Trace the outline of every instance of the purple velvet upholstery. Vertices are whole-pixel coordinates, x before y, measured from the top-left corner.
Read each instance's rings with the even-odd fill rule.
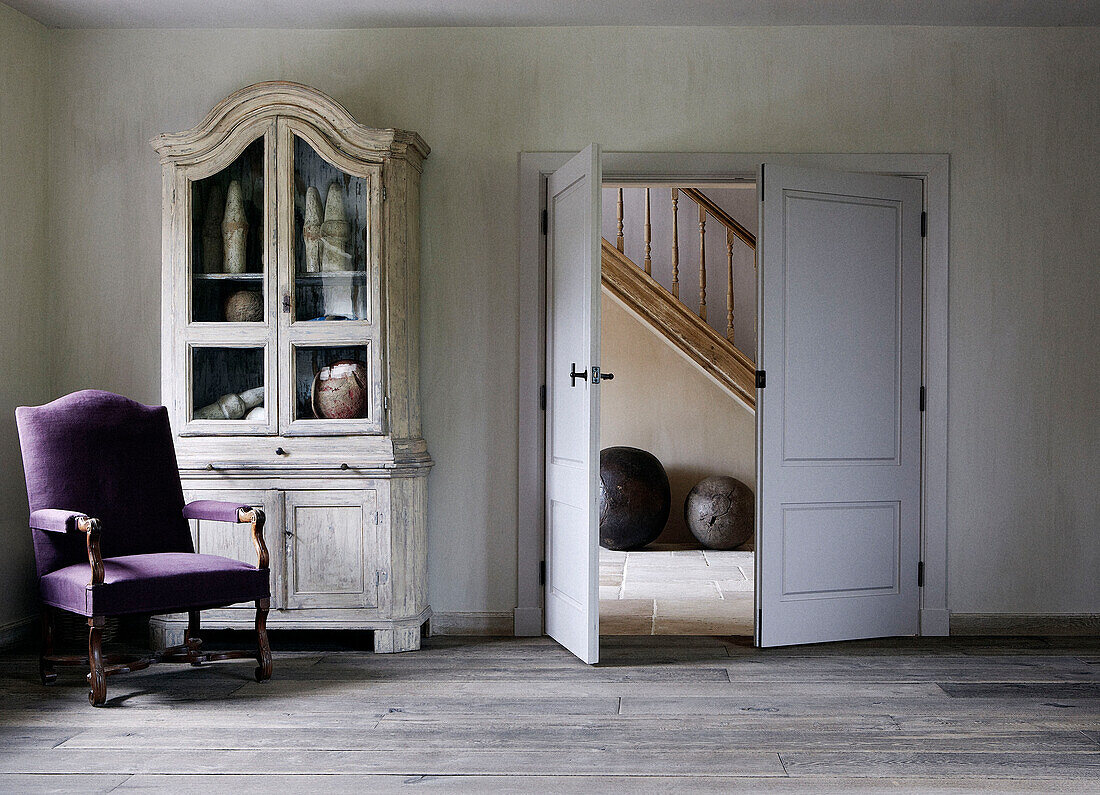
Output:
[[[29,524],[32,529],[60,533],[64,533],[77,530],[77,519],[86,518],[84,513],[58,509],[43,508],[31,512]]]
[[[38,407],[18,407],[16,417],[23,457],[40,591],[45,603],[83,615],[170,612],[225,605],[269,597],[269,572],[229,558],[195,554],[187,519],[167,411],[164,407],[150,407],[104,391],[84,390]],[[101,547],[105,568],[105,582],[89,588],[91,573],[84,534],[76,530],[75,517],[85,515],[101,521]],[[188,516],[237,523],[238,504],[202,500],[191,505]]]
[[[248,510],[251,506],[233,502],[209,500],[200,500],[188,503],[183,510],[184,517],[188,519],[194,519],[235,523],[239,521],[239,510],[244,509]]]
[[[218,556],[189,553],[159,553],[117,557],[104,560],[105,576],[103,584],[88,588],[90,569],[87,563],[71,565],[49,573],[40,579],[40,594],[46,604],[86,616],[104,616],[137,613],[179,612],[251,601],[269,596],[268,573],[240,561]]]
[[[182,513],[184,502],[166,408],[150,407],[108,392],[87,389],[66,396],[40,407],[17,407],[16,416],[24,464],[30,510],[59,509],[78,511],[100,520],[102,527],[102,552],[104,557],[161,552],[194,552],[190,532]],[[62,535],[34,530],[34,544],[39,576],[65,566],[87,560],[84,539],[80,533]]]

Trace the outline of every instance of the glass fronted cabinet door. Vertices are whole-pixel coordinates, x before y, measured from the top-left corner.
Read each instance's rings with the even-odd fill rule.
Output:
[[[378,320],[380,295],[381,164],[350,159],[308,124],[296,120],[279,119],[279,161],[279,318],[280,432],[289,435],[384,433],[380,324]]]
[[[180,280],[187,316],[178,350],[183,359],[177,371],[185,378],[183,435],[274,434],[278,429],[278,415],[274,404],[276,328],[273,231],[273,206],[275,175],[275,125],[267,122],[238,153],[233,151],[194,167],[184,182],[189,201],[185,278]]]

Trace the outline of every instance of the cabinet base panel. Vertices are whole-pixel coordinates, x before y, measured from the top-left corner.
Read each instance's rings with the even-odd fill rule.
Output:
[[[340,619],[327,616],[321,619],[286,614],[290,611],[272,611],[268,619],[268,630],[373,630],[374,653],[395,653],[419,650],[421,646],[422,630],[431,618],[431,608],[426,608],[414,617],[397,619]],[[181,644],[187,625],[187,617],[184,613],[153,617],[149,624],[150,643],[154,651]],[[202,614],[203,629],[207,631],[226,630],[254,630],[254,611],[241,610],[238,617],[233,610],[213,610]]]

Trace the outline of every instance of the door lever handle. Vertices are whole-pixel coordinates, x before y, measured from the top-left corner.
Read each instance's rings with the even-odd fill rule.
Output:
[[[576,381],[578,378],[587,383],[587,368],[579,372],[576,371],[576,363],[572,363],[570,375],[572,388],[576,386]]]

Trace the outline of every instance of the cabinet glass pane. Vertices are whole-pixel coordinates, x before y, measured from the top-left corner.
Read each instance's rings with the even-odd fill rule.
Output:
[[[266,422],[265,406],[264,351],[263,347],[241,348],[193,347],[192,352],[192,420],[246,420],[250,422]]]
[[[323,159],[302,138],[294,137],[294,186],[295,220],[294,243],[295,321],[370,320],[369,252],[370,248],[369,180],[344,173]]]
[[[192,260],[191,265],[192,293],[191,322],[262,322],[264,318],[264,164],[264,139],[257,139],[227,168],[207,178],[192,183]]]
[[[369,346],[338,346],[294,347],[295,419],[363,419],[369,416],[371,404],[372,374],[370,370]]]

